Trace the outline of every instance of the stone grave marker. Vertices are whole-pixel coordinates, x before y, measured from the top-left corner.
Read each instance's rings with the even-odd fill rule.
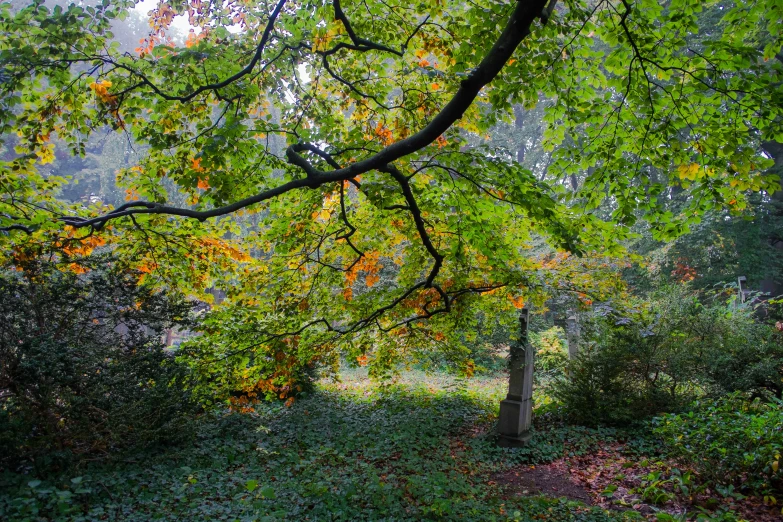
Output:
[[[530,431],[532,419],[532,397],[534,358],[534,348],[528,343],[527,334],[529,318],[529,312],[528,308],[522,308],[520,315],[520,340],[510,348],[509,371],[509,389],[506,399],[501,401],[498,429],[499,435],[498,445],[505,447],[515,447],[524,445],[531,437]]]
[[[750,292],[747,288],[747,280],[746,276],[738,276],[738,285],[739,303],[745,303],[748,297]]]
[[[574,359],[578,353],[581,333],[577,313],[575,310],[569,310],[567,313],[566,325],[565,329],[566,333],[568,348],[569,359]]]

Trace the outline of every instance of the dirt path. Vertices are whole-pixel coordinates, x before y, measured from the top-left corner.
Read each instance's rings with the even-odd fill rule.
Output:
[[[622,454],[622,444],[608,444],[591,454],[559,459],[549,464],[536,466],[520,465],[490,477],[490,484],[502,488],[506,497],[542,495],[553,497],[564,497],[607,509],[626,510],[633,509],[651,520],[657,520],[657,513],[665,513],[677,517],[687,512],[689,520],[696,520],[697,514],[732,510],[743,519],[754,522],[783,521],[783,513],[780,506],[765,505],[764,499],[739,495],[725,497],[707,488],[698,488],[699,478],[690,470],[678,468],[676,463],[642,459],[630,459]],[[687,473],[686,479],[680,478]]]
[[[583,502],[589,506],[593,503],[588,489],[568,473],[561,470],[553,464],[537,466],[524,466],[516,467],[504,472],[493,475],[492,481],[501,486],[505,487],[510,496],[526,496],[539,494],[552,497],[565,497]]]

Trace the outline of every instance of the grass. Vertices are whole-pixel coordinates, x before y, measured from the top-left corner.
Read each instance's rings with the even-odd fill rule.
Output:
[[[126,459],[94,464],[47,478],[7,473],[0,478],[0,520],[121,520],[356,521],[451,520],[496,521],[517,520],[592,521],[637,519],[633,513],[606,512],[563,499],[540,497],[508,497],[491,480],[491,475],[519,463],[548,462],[565,454],[586,451],[607,433],[588,430],[565,432],[554,427],[538,433],[532,446],[520,450],[496,448],[491,432],[506,383],[498,378],[457,379],[438,374],[407,373],[390,385],[373,384],[361,370],[345,373],[340,383],[321,382],[315,392],[288,408],[274,404],[259,405],[255,414],[211,414],[194,423],[192,443]]]

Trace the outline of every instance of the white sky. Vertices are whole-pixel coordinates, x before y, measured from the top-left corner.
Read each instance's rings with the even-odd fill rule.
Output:
[[[173,20],[171,27],[178,30],[184,34],[188,33],[190,29],[194,29],[194,33],[200,33],[201,29],[197,27],[195,28],[189,24],[187,15],[178,15]],[[159,1],[157,0],[143,0],[135,4],[134,11],[146,17],[148,12],[158,7]],[[237,33],[241,31],[241,26],[236,25],[226,27],[227,30],[232,33]]]
[[[190,29],[194,29],[196,33],[200,33],[201,29],[199,28],[194,28],[189,24],[187,16],[180,15],[175,17],[171,25],[171,27],[180,31],[184,34],[188,33]],[[135,5],[134,11],[146,17],[148,12],[158,7],[159,0],[142,0]],[[304,65],[299,65],[299,71],[302,81],[306,84],[310,79],[308,74]],[[227,27],[228,31],[234,33],[241,31],[241,27],[237,25]]]

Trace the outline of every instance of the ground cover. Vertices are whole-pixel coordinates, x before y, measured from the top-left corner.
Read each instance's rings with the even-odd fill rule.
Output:
[[[631,441],[628,434],[616,430],[576,428],[544,424],[531,446],[521,449],[497,449],[491,432],[504,386],[503,376],[462,380],[438,374],[406,373],[394,383],[382,385],[370,382],[362,371],[344,373],[342,382],[320,382],[315,392],[287,407],[277,404],[258,404],[255,414],[213,414],[202,418],[194,427],[192,443],[140,455],[127,455],[111,462],[87,463],[61,474],[41,476],[5,472],[0,480],[0,518],[7,520],[264,520],[508,520],[597,521],[683,518],[688,507],[672,492],[665,503],[615,487],[619,472],[628,461],[641,470],[642,453],[654,453],[652,443],[638,432]],[[722,503],[711,510],[715,520],[737,520],[735,516]],[[597,479],[608,469],[612,480]],[[695,519],[698,509],[684,516]],[[570,490],[560,488],[565,483],[573,484]],[[673,489],[669,481],[660,488]]]

